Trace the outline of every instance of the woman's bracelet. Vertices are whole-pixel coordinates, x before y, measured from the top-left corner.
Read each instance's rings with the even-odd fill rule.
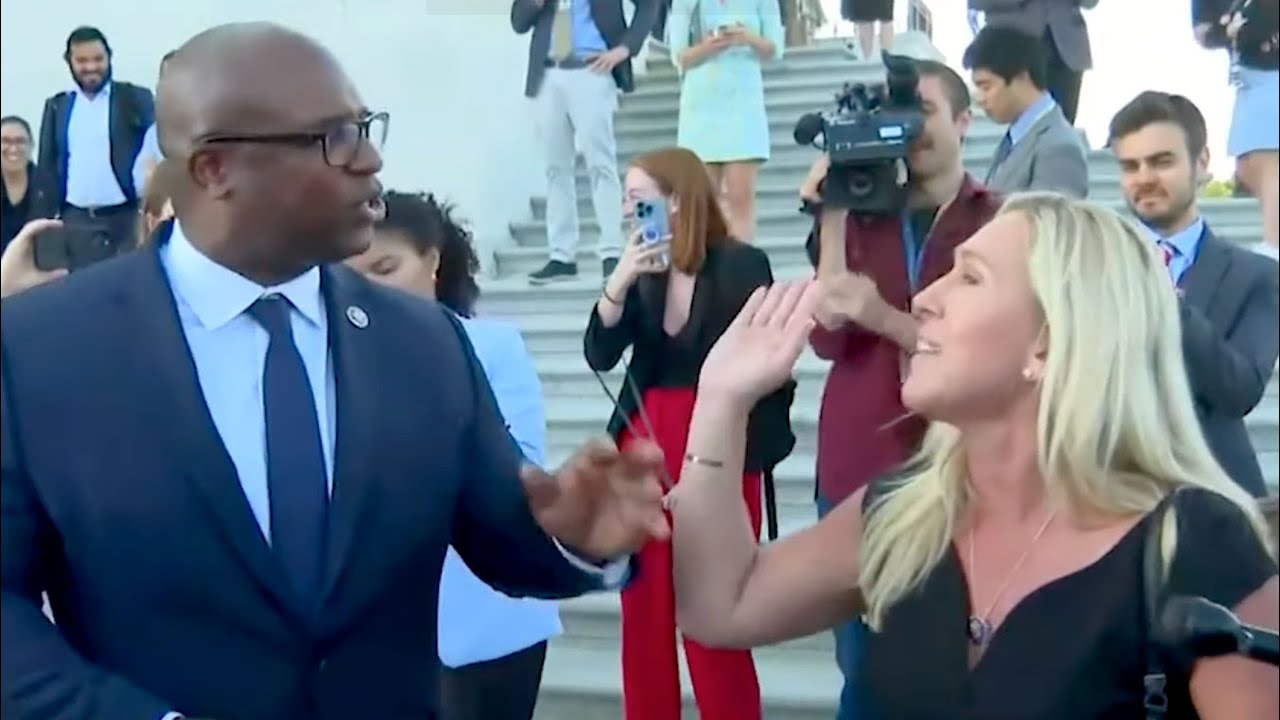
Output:
[[[621,306],[622,303],[610,295],[607,287],[602,289],[602,297],[607,301],[612,304],[616,306]]]
[[[722,469],[725,464],[721,461],[703,457],[690,453],[686,453],[684,457],[685,462],[689,464],[699,465],[713,469]]]

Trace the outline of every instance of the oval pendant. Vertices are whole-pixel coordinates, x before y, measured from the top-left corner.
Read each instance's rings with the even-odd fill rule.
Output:
[[[975,616],[971,616],[968,621],[968,635],[971,643],[976,646],[984,646],[987,642],[991,633],[991,625],[985,619]]]

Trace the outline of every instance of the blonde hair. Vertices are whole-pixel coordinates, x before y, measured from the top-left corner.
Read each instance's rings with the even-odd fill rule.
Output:
[[[1040,392],[1036,430],[1039,468],[1052,506],[1082,517],[1113,517],[1148,513],[1177,486],[1194,486],[1217,493],[1240,507],[1268,547],[1266,528],[1255,502],[1224,473],[1206,445],[1194,410],[1183,358],[1177,297],[1154,244],[1114,211],[1051,193],[1013,195],[999,212],[1026,217],[1031,228],[1027,269],[1049,341]],[[971,501],[960,434],[954,427],[933,422],[917,455],[908,462],[891,488],[868,506],[861,547],[860,582],[870,625],[878,627],[894,604],[919,586],[943,558]],[[1171,558],[1176,538],[1172,521],[1161,530],[1165,558]]]

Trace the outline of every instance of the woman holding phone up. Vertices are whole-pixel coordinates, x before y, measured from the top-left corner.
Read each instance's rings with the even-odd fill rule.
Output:
[[[613,370],[628,347],[633,349],[628,373],[615,395],[619,403],[609,423],[609,432],[621,447],[651,431],[664,451],[669,478],[678,484],[698,377],[704,358],[755,289],[773,282],[766,253],[731,237],[704,164],[689,149],[669,148],[639,156],[626,173],[624,210],[638,225],[591,314],[584,340],[585,361],[597,372]],[[622,665],[625,717],[629,720],[679,720],[681,706],[670,544],[653,542],[640,551],[637,579],[622,593]],[[686,656],[702,720],[760,720],[760,694],[750,651],[711,649],[685,638]],[[787,456],[795,443],[788,417],[795,384],[790,383],[759,402],[752,413],[742,481],[743,510],[758,537],[761,520],[761,475]]]

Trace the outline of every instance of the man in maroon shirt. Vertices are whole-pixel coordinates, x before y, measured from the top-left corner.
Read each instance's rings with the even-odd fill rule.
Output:
[[[943,63],[916,61],[925,126],[909,153],[910,188],[908,206],[900,216],[860,217],[836,208],[820,208],[815,230],[807,245],[826,296],[810,341],[817,355],[832,362],[822,400],[818,430],[816,499],[820,516],[875,478],[906,460],[916,450],[924,429],[922,420],[907,417],[899,395],[904,357],[915,349],[915,321],[909,311],[912,295],[951,270],[953,250],[993,216],[1001,201],[965,172],[960,148],[971,120],[969,91],[960,76]],[[836,629],[837,661],[846,679],[837,720],[868,717],[855,686],[864,628],[857,620]],[[827,168],[825,155],[814,164],[800,195],[814,203]]]

